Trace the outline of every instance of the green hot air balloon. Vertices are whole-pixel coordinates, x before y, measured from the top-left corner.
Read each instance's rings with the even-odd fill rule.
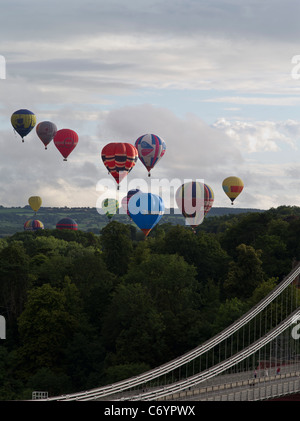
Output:
[[[119,202],[115,199],[109,198],[107,198],[103,200],[102,205],[102,209],[107,217],[110,219],[116,214],[118,209],[119,209]]]

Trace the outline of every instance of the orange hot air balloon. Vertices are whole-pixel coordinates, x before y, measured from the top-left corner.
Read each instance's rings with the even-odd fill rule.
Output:
[[[128,174],[132,170],[136,163],[138,158],[138,152],[136,148],[132,144],[128,143],[109,143],[103,147],[101,155],[103,162],[110,174],[114,177],[119,189],[119,184]]]
[[[70,129],[62,129],[57,131],[54,137],[53,141],[55,145],[61,154],[64,157],[64,161],[67,161],[67,158],[76,146],[78,142],[78,134],[74,131]]]

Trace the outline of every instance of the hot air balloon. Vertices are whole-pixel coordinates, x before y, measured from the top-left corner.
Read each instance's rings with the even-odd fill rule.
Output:
[[[36,117],[34,113],[26,109],[21,109],[14,112],[11,117],[11,123],[15,131],[21,136],[22,140],[23,143],[24,141],[24,137],[29,134],[36,124]]]
[[[119,209],[119,204],[118,200],[111,198],[107,198],[103,200],[102,205],[102,209],[105,213],[109,220],[110,219],[116,214],[118,209]]]
[[[74,131],[70,129],[62,129],[57,131],[53,139],[53,141],[56,147],[64,158],[63,160],[67,162],[67,158],[76,146],[78,142],[78,134]]]
[[[157,163],[161,159],[164,154],[166,150],[166,145],[164,140],[157,136],[153,134],[146,134],[141,136],[136,140],[135,145],[138,151],[139,158],[144,165],[148,171],[148,176],[150,176],[150,171]]]
[[[37,196],[31,196],[28,200],[28,202],[32,209],[35,213],[39,210],[42,204],[42,200],[41,197]]]
[[[122,207],[126,212],[129,217],[130,215],[128,208],[128,203],[131,197],[135,194],[141,191],[138,189],[132,189],[131,191],[130,189],[125,197],[124,196],[121,202],[122,206]]]
[[[204,185],[204,192],[205,196],[204,203],[204,216],[208,213],[213,205],[214,199],[214,193],[212,189],[209,185],[205,184]]]
[[[45,146],[45,149],[47,149],[47,145],[52,141],[54,137],[57,132],[57,126],[53,123],[49,121],[44,121],[37,124],[36,128],[36,132],[38,136]]]
[[[71,218],[63,218],[56,224],[56,228],[59,229],[63,229],[76,230],[78,229],[78,225],[76,221]]]
[[[244,187],[244,184],[242,180],[238,177],[234,176],[231,176],[224,179],[222,185],[224,191],[226,195],[230,198],[231,202],[231,205],[233,205],[233,202],[238,196],[242,191]]]
[[[29,220],[25,222],[24,226],[24,230],[29,231],[33,231],[41,229],[44,229],[44,226],[42,222],[38,220]]]
[[[188,182],[179,187],[176,193],[175,197],[177,205],[186,220],[186,224],[187,224],[194,228],[203,222],[204,217],[208,213],[211,208],[213,204],[214,198],[214,194],[212,189],[207,185],[200,182],[191,181],[193,182]]]
[[[126,143],[109,143],[103,147],[101,155],[103,162],[110,174],[114,177],[119,189],[119,184],[128,174],[133,168],[138,158],[138,152],[136,148],[132,144]]]
[[[136,224],[144,233],[146,237],[163,216],[165,208],[164,203],[161,197],[157,195],[150,193],[144,193],[140,192],[133,195],[130,199],[128,203],[128,208],[130,216]]]

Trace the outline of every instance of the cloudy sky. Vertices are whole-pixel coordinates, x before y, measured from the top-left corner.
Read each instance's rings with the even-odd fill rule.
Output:
[[[96,206],[103,193],[102,187],[109,177],[101,159],[101,149],[109,142],[128,142],[134,144],[138,136],[152,132],[166,140],[167,151],[148,179],[146,169],[139,160],[128,177],[123,193],[143,179],[148,188],[153,180],[175,180],[204,179],[215,192],[215,206],[231,206],[222,189],[222,181],[226,176],[237,175],[243,179],[245,188],[234,204],[239,207],[267,209],[283,205],[300,205],[300,36],[299,21],[300,3],[296,0],[93,0],[51,0],[2,0],[0,19],[0,54],[5,58],[6,78],[0,80],[0,203],[4,206],[24,206],[31,195],[41,195],[44,206]],[[26,108],[36,113],[37,121],[51,120],[60,128],[71,128],[79,134],[79,143],[65,163],[52,141],[46,152],[34,129],[22,142],[10,124],[11,113],[21,108]]]

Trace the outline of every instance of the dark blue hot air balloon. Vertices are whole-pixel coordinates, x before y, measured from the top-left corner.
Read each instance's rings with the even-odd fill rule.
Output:
[[[66,217],[66,218],[61,219],[56,225],[56,228],[59,229],[65,229],[76,230],[78,229],[78,225],[76,221],[71,218]]]
[[[36,124],[36,118],[35,114],[31,111],[26,109],[21,109],[14,112],[11,117],[11,123],[15,131],[21,136],[22,140],[23,143],[24,141],[24,137],[29,134]]]

